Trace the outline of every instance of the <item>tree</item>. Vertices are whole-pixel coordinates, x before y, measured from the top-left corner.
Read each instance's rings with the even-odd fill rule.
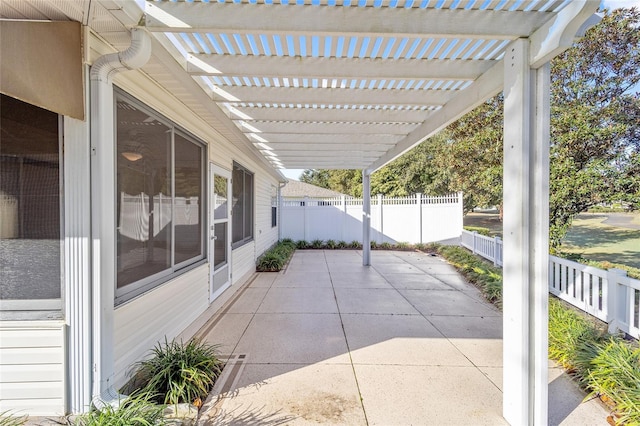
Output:
[[[551,145],[550,200],[550,233],[552,246],[559,246],[575,215],[594,205],[620,197],[633,201],[630,194],[619,192],[628,184],[623,184],[634,165],[633,159],[640,147],[638,136],[640,129],[640,106],[638,102],[638,93],[630,93],[640,82],[640,11],[634,9],[619,9],[606,15],[600,23],[591,29],[579,43],[552,61]]]
[[[330,189],[329,182],[330,170],[310,169],[305,169],[300,177],[300,181],[317,186],[325,188]]]

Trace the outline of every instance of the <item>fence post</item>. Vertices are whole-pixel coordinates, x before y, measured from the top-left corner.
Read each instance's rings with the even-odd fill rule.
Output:
[[[498,266],[499,265],[498,260],[499,248],[499,244],[500,238],[497,236],[494,237],[493,258],[493,262],[494,266]]]
[[[478,235],[477,231],[473,231],[473,239],[472,250],[473,254],[476,254],[476,247],[477,235]]]
[[[383,220],[383,195],[381,194],[377,194],[378,212],[378,238],[376,239],[378,243],[380,243],[384,242],[384,238],[383,227],[384,229]]]
[[[422,208],[421,204],[422,199],[422,195],[421,193],[417,193],[415,194],[416,198],[416,204],[418,213],[419,223],[419,243],[423,243],[422,233],[423,235],[423,227]]]
[[[303,205],[303,224],[304,228],[303,232],[304,236],[304,241],[309,241],[308,236],[308,212],[307,208],[308,208],[309,199],[306,195],[304,198]]]
[[[341,240],[345,242],[345,232],[347,220],[346,195],[341,195],[342,221],[341,236]]]
[[[502,260],[501,250],[499,248],[502,242],[501,238],[497,235],[494,239],[495,249],[495,254],[494,265],[497,266],[502,266],[503,263]]]
[[[617,280],[618,277],[626,277],[628,273],[624,270],[614,268],[607,270],[606,300],[607,314],[608,332],[612,334],[620,329],[619,324],[625,320],[627,315],[626,309],[627,307],[627,287],[618,285]]]

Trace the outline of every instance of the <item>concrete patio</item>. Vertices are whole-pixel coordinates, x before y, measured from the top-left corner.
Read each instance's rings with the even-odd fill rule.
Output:
[[[441,258],[413,252],[372,251],[372,266],[363,268],[361,251],[310,250],[297,252],[284,272],[257,274],[201,328],[199,335],[211,343],[220,344],[221,354],[230,354],[228,365],[216,386],[222,395],[200,423],[213,425],[342,424],[402,425],[415,424],[452,425],[494,425],[507,424],[502,417],[502,313],[482,299],[481,294]],[[549,425],[606,425],[607,411],[596,401],[581,403],[584,396],[560,369],[550,366],[550,384]]]

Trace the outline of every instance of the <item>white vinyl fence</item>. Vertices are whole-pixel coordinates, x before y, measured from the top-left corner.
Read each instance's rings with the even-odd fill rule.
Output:
[[[462,230],[462,193],[436,197],[417,194],[411,197],[391,198],[380,196],[371,198],[371,240],[380,243],[386,242],[393,243],[403,242],[414,243],[424,243],[447,240],[460,237]],[[318,239],[350,242],[355,240],[362,241],[362,199],[352,198],[343,196],[338,198],[289,198],[281,200],[281,220],[280,225],[283,238],[311,241]]]
[[[582,264],[554,256],[550,256],[549,265],[549,290],[552,294],[578,308],[608,323],[610,332],[622,331],[637,339],[640,339],[640,280],[634,279],[627,276],[626,271],[618,269],[605,270]],[[487,237],[463,229],[461,244],[475,253],[491,261],[496,265],[502,265],[502,241],[498,238]]]

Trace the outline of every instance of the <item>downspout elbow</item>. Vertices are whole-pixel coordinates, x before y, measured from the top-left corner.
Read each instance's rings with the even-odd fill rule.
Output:
[[[116,73],[121,71],[138,69],[145,65],[150,58],[152,51],[151,39],[148,33],[142,28],[133,28],[131,31],[131,45],[124,51],[103,55],[96,60],[91,68],[90,77],[91,81],[107,81],[112,73]]]

